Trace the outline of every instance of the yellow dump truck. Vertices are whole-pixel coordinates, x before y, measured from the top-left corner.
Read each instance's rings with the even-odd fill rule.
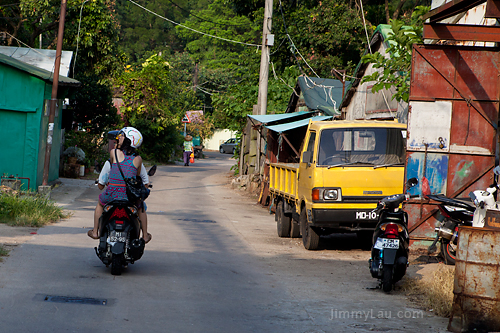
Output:
[[[276,209],[277,232],[280,237],[298,237],[301,233],[305,249],[317,250],[320,236],[335,233],[355,232],[367,242],[376,226],[377,214],[372,212],[381,198],[394,194],[398,194],[403,192],[406,137],[406,125],[391,121],[310,121],[300,151],[300,163],[271,163],[269,174],[269,192]]]

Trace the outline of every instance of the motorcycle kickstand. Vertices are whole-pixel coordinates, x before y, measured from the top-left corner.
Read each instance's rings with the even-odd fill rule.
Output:
[[[436,245],[439,240],[439,235],[437,235],[433,242],[428,248],[428,253],[432,253],[436,252],[437,248]]]

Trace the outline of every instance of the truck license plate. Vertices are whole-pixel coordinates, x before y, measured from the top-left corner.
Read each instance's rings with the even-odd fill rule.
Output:
[[[381,250],[382,249],[398,249],[399,247],[399,239],[392,239],[382,238],[378,238],[375,244],[374,248]]]
[[[355,216],[356,220],[377,220],[378,216],[379,215],[375,212],[367,211],[357,211]]]

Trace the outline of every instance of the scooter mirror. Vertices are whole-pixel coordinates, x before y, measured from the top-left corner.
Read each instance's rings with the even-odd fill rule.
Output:
[[[496,175],[500,175],[500,166],[496,166],[493,170],[494,174]]]
[[[408,185],[408,187],[413,187],[417,185],[418,183],[418,179],[413,177],[414,178],[410,178],[407,183]]]
[[[148,176],[153,176],[155,173],[157,168],[156,164],[152,166],[148,172]]]
[[[118,136],[119,130],[111,130],[113,131],[109,131],[107,135],[108,139],[112,140],[116,139],[117,134]]]

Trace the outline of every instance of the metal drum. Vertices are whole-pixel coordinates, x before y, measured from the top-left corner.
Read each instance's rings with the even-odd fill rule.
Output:
[[[459,227],[459,240],[456,261],[454,285],[454,297],[451,317],[449,321],[448,330],[454,332],[483,332],[500,331],[500,229],[465,227]]]

